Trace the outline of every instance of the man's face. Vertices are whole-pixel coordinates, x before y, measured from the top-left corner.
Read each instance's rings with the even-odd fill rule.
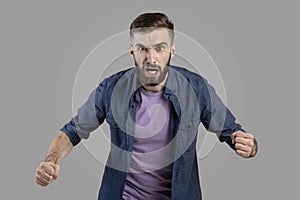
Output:
[[[173,56],[175,52],[175,45],[171,44],[170,33],[169,35],[168,29],[156,29],[150,32],[138,32],[134,33],[132,38],[132,43],[130,47],[130,51],[135,63],[139,80],[143,86],[154,87],[164,84],[168,74],[168,67],[170,60]]]

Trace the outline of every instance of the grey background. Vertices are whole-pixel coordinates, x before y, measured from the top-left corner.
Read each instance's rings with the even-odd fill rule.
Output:
[[[51,140],[57,133],[59,128],[72,117],[72,89],[77,70],[85,57],[96,45],[110,36],[127,29],[132,19],[144,11],[162,11],[167,13],[175,24],[177,30],[190,36],[204,46],[218,66],[226,87],[228,105],[245,129],[255,134],[259,142],[260,150],[257,158],[246,160],[239,157],[225,145],[218,143],[209,156],[199,162],[203,195],[205,200],[224,199],[294,199],[298,197],[299,163],[298,149],[299,129],[299,61],[299,4],[295,1],[276,1],[266,0],[243,1],[239,0],[215,1],[127,1],[31,1],[0,1],[0,17],[1,31],[0,43],[1,67],[0,80],[1,94],[0,115],[2,134],[0,149],[1,155],[0,181],[1,185],[0,199],[96,199],[98,192],[103,166],[88,153],[82,144],[77,146],[68,157],[61,162],[61,171],[59,180],[46,188],[41,188],[34,183],[35,169],[44,158]]]

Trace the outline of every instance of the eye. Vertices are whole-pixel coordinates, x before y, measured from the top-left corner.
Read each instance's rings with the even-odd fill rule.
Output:
[[[147,48],[143,47],[137,47],[136,50],[142,52],[147,51]]]
[[[162,51],[162,48],[161,47],[157,47],[155,48],[157,52],[158,52]]]
[[[160,52],[165,50],[165,47],[163,46],[158,46],[155,48],[156,52]]]

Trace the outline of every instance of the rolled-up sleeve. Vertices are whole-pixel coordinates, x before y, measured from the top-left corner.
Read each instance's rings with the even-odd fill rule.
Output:
[[[103,122],[105,118],[105,111],[103,101],[103,82],[94,90],[93,90],[88,99],[78,110],[77,115],[71,119],[69,123],[65,124],[60,130],[64,132],[69,138],[73,145],[74,146],[78,144],[81,140],[82,139],[87,139],[92,131],[93,131],[99,127]]]

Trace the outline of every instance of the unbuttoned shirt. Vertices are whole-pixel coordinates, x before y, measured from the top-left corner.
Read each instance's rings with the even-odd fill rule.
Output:
[[[168,149],[172,149],[170,156],[160,163],[162,167],[172,164],[172,181],[171,200],[201,200],[201,192],[196,151],[196,144],[199,125],[202,123],[207,130],[215,133],[221,142],[226,142],[231,148],[235,150],[231,137],[232,133],[239,130],[244,131],[239,124],[236,123],[233,115],[217,95],[213,87],[201,76],[184,68],[170,65],[167,80],[164,90],[163,97],[171,102],[169,129],[170,142],[167,146]],[[135,68],[131,68],[116,73],[102,81],[99,85],[90,95],[87,101],[78,110],[78,114],[74,117],[61,130],[67,135],[74,146],[78,144],[82,139],[87,139],[92,131],[97,128],[106,120],[110,127],[111,147],[98,196],[98,200],[112,200],[122,199],[122,196],[131,162],[131,157],[133,150],[135,129],[136,113],[137,109],[141,102],[138,90],[141,86],[138,80]]]

